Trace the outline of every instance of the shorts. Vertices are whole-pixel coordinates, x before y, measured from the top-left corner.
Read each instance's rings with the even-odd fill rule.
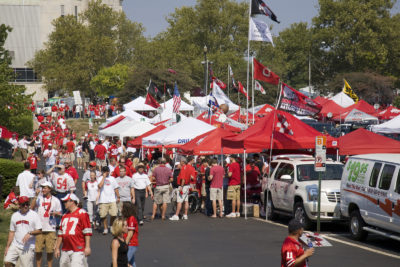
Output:
[[[240,185],[230,185],[232,186],[228,186],[227,193],[227,200],[240,200]]]
[[[56,239],[56,233],[54,232],[43,232],[40,234],[36,235],[35,248],[35,252],[38,253],[42,253],[44,248],[46,249],[46,253],[53,253],[54,251],[54,247]]]
[[[106,160],[97,159],[96,157],[96,162],[97,166],[101,167],[106,166]]]
[[[70,160],[71,160],[72,164],[75,160],[75,154],[73,153],[69,153],[68,155]]]
[[[206,197],[207,195],[206,190],[205,183],[202,183],[201,188],[201,195],[202,197]]]
[[[84,267],[88,266],[86,257],[82,251],[75,252],[73,251],[61,251],[60,263],[60,267]]]
[[[35,253],[34,248],[23,249],[18,247],[14,244],[11,244],[8,251],[6,256],[4,258],[4,262],[12,263],[12,264],[16,265],[19,259],[20,263],[19,267],[30,267],[34,266],[34,259]]]
[[[190,186],[188,185],[184,185],[186,186],[183,186],[182,190],[182,194],[181,194],[178,189],[177,191],[177,203],[188,202],[188,198]]]
[[[215,201],[215,200],[222,201],[223,199],[223,192],[222,188],[210,188],[210,200]]]
[[[89,153],[83,152],[83,160],[86,164],[87,163],[90,161]]]
[[[170,203],[169,185],[167,184],[168,185],[156,186],[156,187],[154,191],[154,202],[158,205],[165,203]]]
[[[57,112],[51,112],[51,116],[54,118],[57,117]]]
[[[117,206],[116,202],[111,202],[113,203],[100,203],[99,206],[99,214],[100,218],[105,218],[108,214],[113,217],[116,217],[118,212]]]

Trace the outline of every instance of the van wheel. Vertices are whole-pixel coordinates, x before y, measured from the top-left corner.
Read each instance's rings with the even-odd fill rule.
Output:
[[[275,209],[269,192],[269,196],[267,201],[264,201],[264,202],[267,206],[266,211],[266,215],[268,220],[273,220],[277,219],[278,216],[277,215],[275,212]]]
[[[308,217],[304,208],[304,206],[302,202],[296,202],[294,206],[294,212],[293,217],[298,221],[304,226],[304,229],[309,229],[312,227],[312,223],[310,219]]]
[[[351,213],[350,218],[349,225],[351,237],[355,240],[360,241],[365,240],[368,234],[368,232],[364,230],[363,229],[364,225],[365,227],[366,225],[360,214],[359,210],[356,210]]]

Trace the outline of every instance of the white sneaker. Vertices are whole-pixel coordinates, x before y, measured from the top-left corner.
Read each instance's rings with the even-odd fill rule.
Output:
[[[169,220],[174,221],[178,221],[179,220],[179,216],[175,215],[173,215],[173,216],[169,218]]]
[[[236,218],[236,213],[233,213],[233,212],[229,214],[224,217],[231,218]]]
[[[108,229],[107,228],[103,230],[103,235],[109,234],[108,233]]]
[[[240,217],[241,216],[239,212],[237,212],[236,215],[236,217]]]
[[[187,215],[183,215],[182,218],[184,220],[188,220],[188,216]]]

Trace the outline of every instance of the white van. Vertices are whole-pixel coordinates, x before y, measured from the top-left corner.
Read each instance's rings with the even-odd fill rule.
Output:
[[[350,218],[349,223],[351,236],[357,240],[361,240],[367,237],[368,232],[379,234],[400,241],[400,154],[368,154],[366,155],[359,155],[350,157],[347,162],[344,169],[341,182],[341,203],[340,207],[342,215]]]

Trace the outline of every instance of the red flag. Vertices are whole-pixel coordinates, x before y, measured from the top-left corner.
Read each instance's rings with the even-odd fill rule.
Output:
[[[226,89],[227,87],[227,85],[223,82],[217,78],[216,77],[212,77],[212,80],[216,82],[218,86],[222,89]]]
[[[250,99],[247,93],[247,91],[244,87],[240,81],[236,82],[238,83],[239,91],[240,92],[248,98],[246,99]]]
[[[264,81],[274,85],[276,85],[279,83],[280,77],[278,76],[263,65],[254,58],[253,57],[254,71],[254,79]]]
[[[147,93],[146,97],[145,104],[149,105],[155,108],[161,107],[160,106],[160,105],[153,96],[149,93]]]

